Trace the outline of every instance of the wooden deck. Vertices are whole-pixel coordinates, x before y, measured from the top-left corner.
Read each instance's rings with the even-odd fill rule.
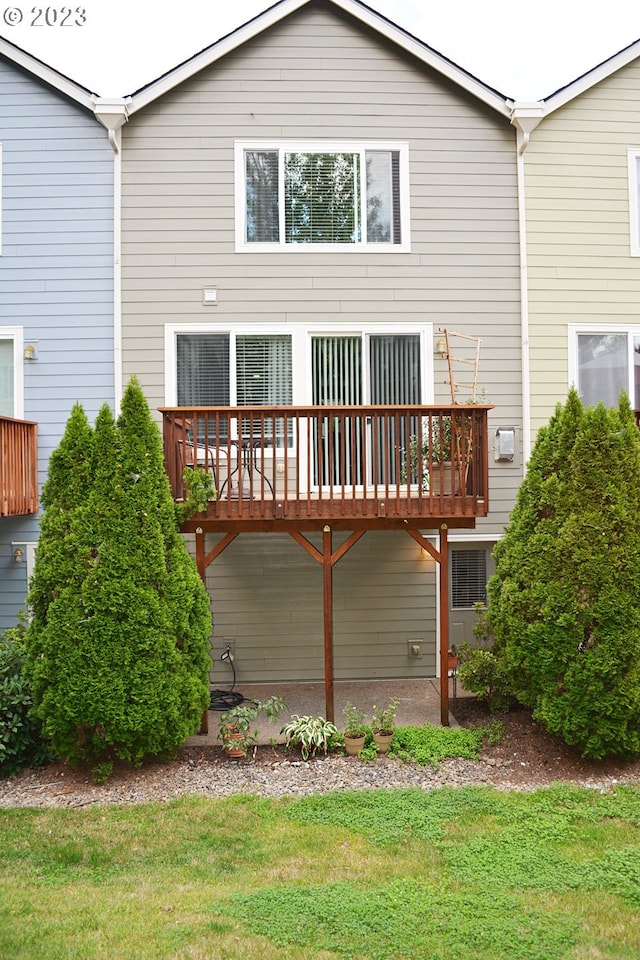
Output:
[[[0,516],[9,517],[36,513],[38,509],[37,461],[37,423],[0,416]]]
[[[241,533],[285,531],[322,567],[324,627],[325,716],[334,720],[333,617],[333,568],[368,530],[405,530],[440,566],[439,590],[441,723],[448,725],[448,530],[452,527],[470,527],[489,510],[487,405],[421,406],[334,406],[308,407],[162,408],[165,463],[175,501],[185,499],[184,476],[197,467],[207,470],[217,491],[206,512],[198,513],[183,525],[183,532],[194,532],[196,563],[204,583],[207,569]],[[322,530],[321,548],[306,536],[305,532]],[[347,530],[352,532],[335,547],[332,533]],[[437,546],[424,536],[422,530],[438,530]],[[221,534],[209,550],[206,544],[207,534]],[[202,729],[207,730],[206,712]]]
[[[165,463],[174,498],[179,502],[184,496],[184,468],[202,467],[211,472],[217,499],[210,501],[207,512],[189,520],[183,529],[234,532],[318,529],[329,523],[334,529],[436,528],[445,523],[452,527],[474,527],[476,517],[485,516],[489,508],[487,412],[492,407],[486,405],[420,406],[162,408]]]

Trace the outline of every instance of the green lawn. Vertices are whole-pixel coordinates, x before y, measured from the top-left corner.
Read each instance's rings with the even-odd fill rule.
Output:
[[[92,807],[76,810],[0,810],[0,957],[4,960],[125,960],[246,960],[330,960],[336,958],[387,960],[596,960],[640,957],[640,788],[626,787],[609,794],[568,787],[555,787],[530,794],[504,793],[482,788],[353,792],[277,802],[247,797],[216,801],[194,798],[144,806]]]

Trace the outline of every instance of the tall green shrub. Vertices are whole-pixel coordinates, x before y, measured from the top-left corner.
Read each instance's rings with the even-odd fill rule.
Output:
[[[50,457],[47,478],[42,490],[41,501],[44,511],[40,524],[36,566],[30,586],[29,605],[32,619],[30,632],[32,637],[46,624],[49,605],[59,594],[62,587],[80,581],[84,575],[85,565],[79,551],[78,528],[71,523],[81,505],[86,502],[92,482],[93,433],[83,409],[79,404],[74,404],[62,440]]]
[[[59,585],[43,629],[35,632],[29,645],[31,671],[40,678],[36,709],[58,754],[73,761],[86,761],[99,766],[117,758],[134,763],[177,747],[195,730],[208,698],[209,638],[211,627],[208,597],[180,535],[163,462],[161,438],[138,383],[132,380],[126,391],[117,425],[107,405],[100,411],[95,426],[90,488],[84,502],[78,505],[71,522],[72,535],[83,565],[83,576],[75,583]]]
[[[637,606],[640,572],[640,436],[627,400],[622,398],[618,410],[606,410],[602,405],[584,410],[574,390],[563,408],[559,408],[549,425],[539,436],[505,536],[495,550],[496,572],[489,585],[488,626],[495,638],[494,652],[500,658],[514,693],[547,729],[580,749],[584,756],[597,758],[610,754],[640,757],[640,611]]]

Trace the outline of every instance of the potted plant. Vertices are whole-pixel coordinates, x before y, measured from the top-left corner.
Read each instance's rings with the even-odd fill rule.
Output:
[[[244,701],[231,709],[222,713],[219,720],[219,729],[217,738],[221,741],[224,752],[230,757],[237,758],[246,756],[251,746],[256,745],[258,738],[258,731],[254,725],[258,715],[263,712],[268,722],[276,722],[281,711],[286,709],[286,704],[280,696],[273,696],[263,701]]]
[[[410,439],[407,462],[403,478],[411,483],[419,483],[424,493],[432,489],[435,494],[440,492],[439,482],[442,476],[443,482],[443,492],[448,492],[444,487],[450,476],[452,453],[452,420],[450,416],[427,418],[424,424],[422,436],[413,435]],[[441,469],[433,472],[432,467],[441,465]]]
[[[350,756],[356,756],[364,746],[366,735],[366,727],[364,713],[355,707],[349,701],[345,705],[343,712],[345,719],[344,740],[346,753]]]
[[[395,716],[399,700],[398,698],[392,698],[387,707],[380,710],[374,705],[371,725],[372,727],[372,736],[378,752],[384,754],[388,751],[395,732]]]

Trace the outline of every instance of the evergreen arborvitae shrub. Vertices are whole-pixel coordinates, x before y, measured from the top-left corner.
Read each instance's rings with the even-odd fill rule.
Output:
[[[496,572],[489,585],[488,626],[495,639],[494,650],[509,677],[509,686],[521,702],[533,708],[534,716],[552,733],[577,746],[585,757],[598,758],[608,755],[640,757],[640,609],[638,605],[640,570],[640,437],[629,403],[623,396],[618,409],[606,410],[602,405],[584,410],[576,393],[572,390],[565,406],[558,408],[548,427],[540,433],[505,536],[495,549]]]
[[[86,572],[87,565],[79,535],[82,531],[81,525],[74,523],[74,519],[87,499],[92,482],[93,432],[82,407],[77,403],[73,408],[60,444],[50,457],[47,479],[42,490],[41,501],[44,511],[41,519],[35,567],[29,590],[28,602],[31,618],[25,640],[27,655],[25,670],[38,711],[43,697],[50,692],[66,669],[64,651],[59,646],[57,636],[48,629],[50,607],[59,600],[64,590],[72,593],[78,590]]]
[[[50,603],[44,636],[29,646],[31,662],[35,665],[43,651],[50,660],[55,654],[56,672],[50,671],[37,703],[37,711],[58,754],[73,761],[87,761],[102,771],[116,758],[138,764],[146,757],[172,751],[194,732],[208,700],[209,640],[211,625],[208,596],[178,530],[174,506],[164,468],[160,435],[138,383],[132,380],[126,391],[117,425],[107,405],[101,410],[95,423],[91,487],[84,503],[78,506],[72,520],[72,532],[85,568],[80,582],[60,586],[54,602]]]

